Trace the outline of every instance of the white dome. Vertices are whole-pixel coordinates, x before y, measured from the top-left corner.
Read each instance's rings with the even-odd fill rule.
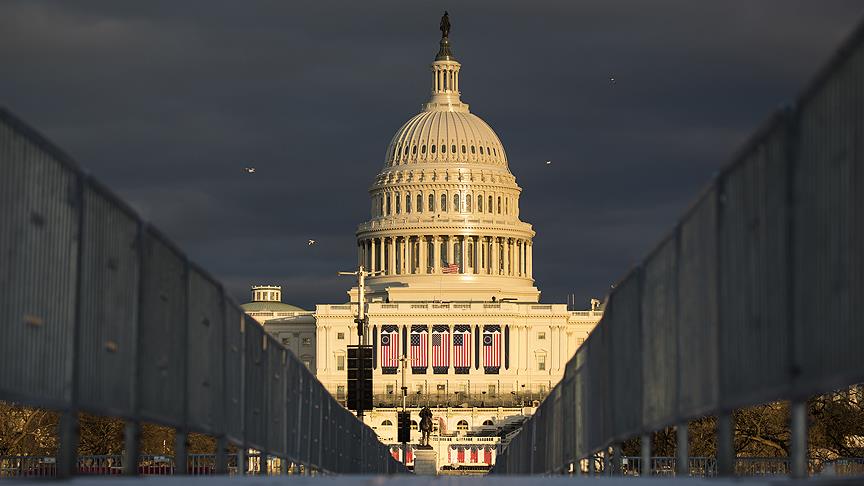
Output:
[[[434,163],[445,164],[460,163],[477,164],[507,168],[507,159],[501,142],[490,126],[477,116],[467,111],[426,110],[409,119],[396,133],[388,148],[385,165],[389,167],[400,165],[418,163]]]

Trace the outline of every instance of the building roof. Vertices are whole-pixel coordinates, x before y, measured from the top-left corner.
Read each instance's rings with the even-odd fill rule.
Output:
[[[272,311],[295,312],[308,312],[306,310],[296,306],[280,302],[270,301],[256,301],[242,304],[241,307],[245,312],[262,311]]]
[[[315,316],[310,314],[305,314],[307,315],[292,316],[276,318],[265,321],[265,325],[288,324],[295,324],[299,325],[304,324],[315,324],[316,322]]]

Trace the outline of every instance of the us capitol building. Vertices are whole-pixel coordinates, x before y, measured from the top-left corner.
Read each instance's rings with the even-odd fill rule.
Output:
[[[416,407],[429,405],[435,414],[439,462],[442,467],[464,468],[493,462],[496,445],[506,436],[508,423],[514,431],[528,413],[563,376],[565,364],[603,315],[599,302],[593,299],[589,310],[571,311],[566,304],[542,303],[533,276],[535,230],[520,218],[520,188],[508,167],[507,153],[496,133],[461,100],[460,64],[455,58],[449,42],[449,21],[444,17],[439,51],[431,67],[431,95],[420,111],[398,129],[387,147],[384,164],[370,188],[370,218],[356,228],[357,265],[377,274],[366,279],[365,295],[370,341],[374,348],[374,410],[364,417],[386,443],[396,441],[396,406],[401,404],[401,357],[406,357],[409,404]],[[359,344],[355,317],[358,306],[358,287],[348,290],[348,303],[317,305],[313,313],[281,302],[281,289],[276,286],[255,286],[252,301],[243,307],[312,369],[327,389],[340,401],[346,398],[347,345]]]

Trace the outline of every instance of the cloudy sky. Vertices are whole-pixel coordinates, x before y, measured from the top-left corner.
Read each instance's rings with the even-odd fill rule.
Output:
[[[522,189],[521,216],[535,227],[535,277],[545,302],[564,302],[571,292],[581,301],[599,296],[653,245],[735,149],[775,109],[791,100],[864,15],[864,3],[855,1],[521,1],[425,2],[145,1],[0,1],[0,103],[40,130],[174,239],[193,259],[220,278],[239,301],[246,302],[250,283],[281,283],[285,301],[303,306],[344,301],[350,282],[334,275],[355,265],[354,230],[368,216],[368,189],[383,163],[384,151],[393,133],[418,110],[430,92],[428,66],[437,51],[439,16],[446,7],[451,14],[453,50],[463,65],[460,82],[464,100],[495,129],[507,149],[511,169]],[[255,176],[242,173],[249,164],[258,168]]]

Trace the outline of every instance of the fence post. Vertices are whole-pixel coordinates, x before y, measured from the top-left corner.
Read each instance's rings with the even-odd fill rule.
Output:
[[[175,432],[175,440],[174,475],[185,475],[188,471],[188,432],[178,427]]]
[[[134,476],[138,475],[138,459],[140,451],[140,446],[139,442],[140,436],[140,424],[135,420],[130,420],[125,423],[124,434],[123,474],[129,476]]]
[[[58,462],[56,468],[58,478],[69,478],[73,476],[77,468],[77,452],[79,436],[78,412],[74,409],[62,412],[59,423],[58,428],[59,443],[58,448]]]
[[[718,475],[728,477],[735,475],[735,470],[736,454],[734,448],[734,420],[732,412],[721,412],[717,418],[717,451],[716,455],[717,459]]]
[[[221,475],[227,474],[227,456],[226,451],[227,443],[226,436],[222,435],[216,438],[215,465],[215,473]]]
[[[686,477],[689,476],[690,470],[689,464],[688,431],[688,422],[684,421],[676,426],[677,445],[676,450],[676,476]]]
[[[589,476],[595,476],[596,474],[595,454],[592,452],[588,457],[588,470]]]
[[[241,444],[237,449],[237,475],[241,476],[246,474],[247,468],[247,450],[245,445]]]
[[[790,474],[793,479],[802,479],[808,477],[808,439],[807,410],[807,400],[791,400],[790,407],[790,433],[791,437],[790,464]]]
[[[651,469],[651,461],[652,435],[647,433],[641,435],[640,442],[641,453],[640,458],[640,468],[639,475],[643,477],[650,477],[652,472]]]
[[[611,475],[622,475],[622,452],[620,443],[615,443],[612,447],[612,454]]]

